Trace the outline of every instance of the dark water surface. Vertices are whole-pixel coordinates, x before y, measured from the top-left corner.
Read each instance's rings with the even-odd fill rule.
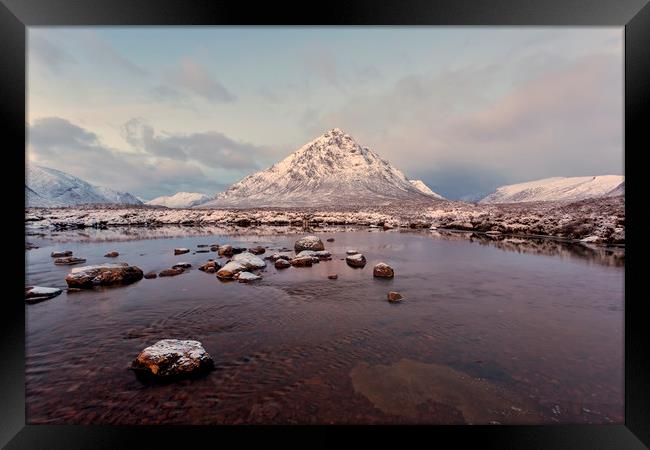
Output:
[[[624,260],[622,253],[548,241],[494,240],[472,236],[421,232],[316,231],[334,257],[308,268],[290,268],[279,272],[268,262],[261,281],[249,284],[222,281],[195,268],[217,253],[173,255],[175,246],[196,250],[198,244],[225,243],[244,247],[269,246],[265,256],[284,246],[291,248],[298,235],[249,231],[247,235],[192,229],[192,235],[147,239],[184,233],[141,230],[137,232],[93,231],[93,236],[73,232],[27,238],[42,248],[27,251],[27,284],[65,288],[64,278],[71,268],[54,266],[51,250],[71,250],[90,264],[121,261],[140,267],[144,271],[159,271],[183,260],[194,264],[188,272],[175,277],[143,280],[129,286],[67,293],[35,305],[26,305],[27,355],[26,364],[27,422],[33,424],[138,424],[319,423],[623,423],[623,296]],[[202,378],[160,385],[142,384],[128,368],[139,351],[163,338],[199,339],[215,361],[216,369]],[[342,259],[349,247],[364,253],[369,263],[362,269],[349,268]],[[397,274],[393,280],[373,279],[372,266],[381,260],[390,264]],[[400,291],[406,298],[400,305],[386,302],[387,291]],[[120,258],[103,258],[111,249],[120,252]],[[338,280],[326,279],[335,272]]]

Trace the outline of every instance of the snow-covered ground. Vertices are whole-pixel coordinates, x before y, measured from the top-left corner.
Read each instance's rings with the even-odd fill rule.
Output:
[[[616,175],[605,175],[603,176],[575,177],[555,177],[499,187],[496,191],[483,198],[479,203],[484,204],[506,203],[540,201],[575,201],[590,198],[624,195],[624,177]]]
[[[87,227],[183,225],[197,226],[214,225],[228,225],[253,226],[258,225],[293,226],[314,225],[321,226],[344,225],[379,225],[388,227],[425,228],[434,227],[487,232],[492,231],[520,235],[542,235],[579,240],[594,236],[593,243],[611,243],[622,244],[625,240],[625,221],[624,196],[582,200],[577,202],[537,202],[491,205],[474,205],[462,202],[434,201],[359,208],[355,207],[221,209],[169,209],[138,206],[100,205],[69,208],[29,208],[26,212],[26,229],[33,232],[40,228],[65,229]]]
[[[61,171],[29,163],[27,169],[26,190],[27,206],[40,207],[71,206],[90,203],[105,203],[138,204],[142,203],[136,197],[126,192],[121,192],[105,187],[93,185],[81,179]]]
[[[158,197],[146,202],[147,205],[158,206],[162,206],[172,208],[190,208],[206,202],[213,198],[200,193],[183,192],[179,192],[171,196],[164,196]]]
[[[438,194],[433,191],[421,180],[409,180],[409,181],[413,187],[414,187],[423,193],[439,199],[444,199],[444,197],[439,194]]]

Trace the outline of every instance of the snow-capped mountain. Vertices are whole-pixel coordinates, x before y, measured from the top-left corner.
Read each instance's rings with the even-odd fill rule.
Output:
[[[427,195],[440,199],[444,199],[444,197],[439,194],[438,194],[433,191],[421,180],[409,180],[412,186],[419,190],[421,192]]]
[[[428,202],[434,200],[431,195],[425,194],[411,184],[404,174],[367,147],[362,147],[350,136],[335,128],[303,146],[281,161],[267,169],[250,175],[233,185],[226,191],[217,195],[214,200],[200,205],[199,208],[223,207],[249,207],[344,206],[367,204],[379,205],[406,200]]]
[[[164,196],[158,197],[146,202],[147,205],[162,206],[173,208],[189,208],[206,202],[212,199],[213,197],[198,193],[183,192],[179,192],[171,196]]]
[[[573,201],[591,198],[624,195],[624,177],[616,175],[604,175],[602,176],[576,177],[556,177],[498,187],[496,191],[488,195],[479,201],[480,204],[509,203],[539,201]]]
[[[143,203],[133,195],[126,192],[121,192],[105,187],[93,185],[79,178],[58,170],[28,163],[26,185],[26,204],[30,207],[61,207],[92,203],[135,204]]]

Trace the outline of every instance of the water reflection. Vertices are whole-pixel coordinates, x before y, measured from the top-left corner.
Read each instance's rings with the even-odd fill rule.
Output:
[[[450,241],[464,241],[497,248],[505,251],[571,258],[579,258],[593,263],[624,268],[625,262],[625,247],[610,247],[591,245],[545,237],[522,237],[507,235],[488,235],[484,233],[444,230],[421,230],[403,229],[385,230],[356,226],[333,226],[306,228],[298,226],[252,226],[248,227],[234,226],[180,226],[172,225],[158,227],[145,227],[131,226],[102,229],[41,230],[35,231],[27,230],[26,234],[27,240],[31,243],[41,240],[63,243],[70,242],[122,242],[135,240],[168,238],[210,236],[227,236],[235,238],[258,236],[292,235],[310,233],[336,233],[350,231],[367,231],[373,233],[400,233],[419,234]]]

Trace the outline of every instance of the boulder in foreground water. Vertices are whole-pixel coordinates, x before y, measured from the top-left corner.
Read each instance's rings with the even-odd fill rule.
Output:
[[[300,239],[295,242],[294,249],[296,253],[306,250],[320,251],[325,249],[322,240],[316,236],[310,235]]]
[[[247,269],[244,266],[238,262],[234,261],[229,261],[231,262],[226,263],[222,268],[217,271],[216,276],[221,279],[233,279],[234,275]]]
[[[199,341],[189,340],[163,339],[148,347],[141,351],[131,365],[132,369],[144,375],[148,375],[158,378],[165,378],[185,376],[191,375],[207,371],[213,368],[214,364],[212,359]]]
[[[174,251],[174,255],[178,255],[188,253],[190,252],[190,249],[186,248],[175,248]]]
[[[243,252],[235,255],[231,260],[240,264],[249,270],[252,269],[259,269],[263,268],[267,265],[264,260],[253,254],[248,252]]]
[[[75,257],[70,256],[68,257],[58,258],[54,260],[54,264],[59,265],[72,265],[76,264],[85,263],[87,259]]]
[[[96,286],[123,285],[130,284],[143,278],[143,271],[139,268],[135,266],[131,266],[126,263],[117,263],[113,264],[108,264],[88,266],[72,269],[71,273],[66,276],[65,280],[69,287],[87,289]]]
[[[152,271],[153,272],[149,272],[145,274],[144,273],[144,278],[147,279],[154,279],[158,277],[157,273]]]
[[[376,264],[373,269],[373,277],[388,278],[393,278],[394,276],[394,270],[388,264],[381,262],[377,264]]]
[[[290,264],[289,260],[283,259],[277,259],[274,264],[276,269],[282,269],[287,268],[291,266],[291,262]]]
[[[106,257],[118,257],[119,255],[120,254],[116,251],[111,251],[104,255]]]
[[[67,251],[54,251],[51,253],[51,257],[59,258],[64,257],[72,256],[73,252],[69,250],[65,250]]]
[[[357,268],[361,268],[365,266],[366,262],[366,257],[362,254],[358,253],[356,254],[350,255],[345,258],[346,262],[349,266]]]
[[[25,289],[25,303],[35,303],[55,297],[61,294],[62,290],[57,288],[36,286],[27,286]]]

